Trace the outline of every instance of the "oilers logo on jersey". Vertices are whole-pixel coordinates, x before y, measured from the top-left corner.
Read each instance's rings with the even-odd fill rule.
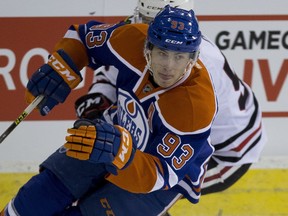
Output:
[[[118,100],[118,123],[129,131],[134,140],[137,144],[137,148],[143,151],[147,145],[147,141],[149,137],[149,130],[148,121],[145,115],[145,113],[143,109],[139,103],[127,92],[122,89],[119,89]]]

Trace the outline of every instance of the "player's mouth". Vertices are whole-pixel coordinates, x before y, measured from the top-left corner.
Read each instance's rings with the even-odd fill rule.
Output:
[[[173,75],[169,75],[161,73],[158,74],[158,75],[160,79],[167,81],[168,80],[173,79]]]

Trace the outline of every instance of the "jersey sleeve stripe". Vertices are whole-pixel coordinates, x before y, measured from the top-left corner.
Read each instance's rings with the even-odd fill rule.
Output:
[[[261,128],[261,123],[260,126],[252,133],[239,145],[235,148],[233,149],[232,150],[232,151],[239,152],[244,148],[242,147],[245,147],[249,142]]]

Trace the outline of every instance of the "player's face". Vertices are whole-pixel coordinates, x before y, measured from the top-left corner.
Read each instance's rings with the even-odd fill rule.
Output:
[[[178,52],[165,50],[159,48],[155,46],[154,46],[151,52],[151,68],[153,72],[153,77],[155,82],[160,86],[164,88],[170,87],[171,86],[177,82],[184,74],[187,70],[188,66],[191,61],[189,53]]]

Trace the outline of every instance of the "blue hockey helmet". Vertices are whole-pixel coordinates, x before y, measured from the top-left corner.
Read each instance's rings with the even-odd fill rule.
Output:
[[[201,32],[199,28],[198,22],[193,10],[188,11],[183,9],[172,7],[170,5],[166,5],[156,16],[154,20],[150,24],[148,29],[147,38],[148,43],[150,43],[160,48],[181,52],[186,52],[193,53],[199,51],[199,46],[201,42]]]

